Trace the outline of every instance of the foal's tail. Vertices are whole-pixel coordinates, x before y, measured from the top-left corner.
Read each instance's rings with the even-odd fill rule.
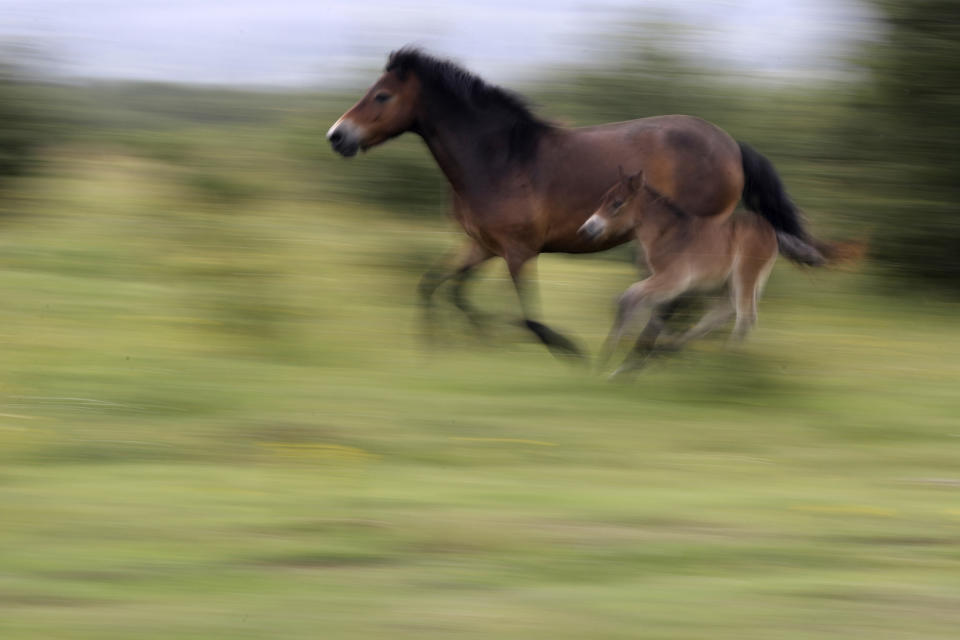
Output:
[[[865,246],[861,243],[831,243],[817,240],[806,230],[803,216],[798,208],[790,199],[775,169],[769,160],[751,147],[741,142],[740,146],[745,182],[742,197],[744,205],[750,210],[760,215],[770,223],[776,232],[780,252],[794,263],[810,266],[822,266],[857,259],[862,256]]]

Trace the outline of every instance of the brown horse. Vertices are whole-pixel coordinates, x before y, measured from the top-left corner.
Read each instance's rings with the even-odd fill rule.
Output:
[[[599,364],[603,365],[640,310],[663,308],[685,293],[725,290],[728,295],[719,297],[699,322],[674,341],[671,347],[676,348],[695,338],[705,335],[736,316],[733,338],[743,339],[756,322],[758,298],[779,251],[797,264],[819,266],[827,262],[823,252],[811,243],[776,230],[768,220],[754,213],[742,211],[725,218],[698,218],[690,215],[648,184],[641,172],[620,178],[604,195],[598,208],[579,230],[581,235],[598,241],[609,235],[618,237],[631,232],[642,247],[651,276],[628,288],[619,300],[616,319],[602,351]],[[638,367],[652,351],[663,325],[662,318],[654,313],[638,341],[633,353],[617,373]],[[829,256],[830,262],[853,256],[843,246],[817,243]]]
[[[648,183],[693,217],[722,221],[732,213],[741,197],[752,210],[762,213],[779,232],[806,241],[807,235],[770,162],[714,125],[692,116],[669,115],[576,129],[555,126],[535,117],[518,96],[489,84],[455,64],[407,47],[391,54],[383,74],[354,106],[336,121],[326,135],[335,150],[347,158],[408,131],[421,136],[453,189],[453,214],[469,238],[456,263],[427,272],[418,289],[428,311],[434,291],[447,279],[454,279],[453,301],[471,317],[476,317],[463,296],[463,287],[474,268],[492,257],[504,257],[518,293],[526,326],[555,353],[579,354],[578,348],[567,338],[536,321],[523,290],[521,274],[523,266],[542,252],[584,253],[605,250],[633,239],[630,230],[591,238],[577,232],[622,168],[631,173],[643,171]]]

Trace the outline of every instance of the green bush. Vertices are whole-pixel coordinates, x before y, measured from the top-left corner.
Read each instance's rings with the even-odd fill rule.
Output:
[[[0,184],[10,177],[19,176],[27,172],[37,160],[37,150],[44,141],[46,133],[38,102],[33,94],[28,75],[21,65],[14,62],[0,60]]]
[[[861,190],[871,209],[863,214],[874,223],[873,247],[876,256],[895,277],[895,281],[908,284],[923,283],[945,291],[960,293],[960,217],[957,204],[960,200],[960,159],[955,151],[960,143],[960,124],[957,120],[960,96],[960,5],[950,0],[919,0],[907,3],[876,0],[885,28],[883,39],[872,46],[864,62],[872,77],[850,106],[847,144],[853,160],[860,166]]]

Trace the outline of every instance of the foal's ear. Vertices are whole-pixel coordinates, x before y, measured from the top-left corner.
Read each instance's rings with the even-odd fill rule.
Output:
[[[634,174],[630,175],[626,180],[627,187],[631,192],[635,192],[639,190],[644,181],[643,178],[643,172],[642,170]]]

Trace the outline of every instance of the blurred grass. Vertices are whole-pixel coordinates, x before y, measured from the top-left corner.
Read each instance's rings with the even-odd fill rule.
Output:
[[[480,307],[500,314],[489,342],[472,336],[461,318],[449,312],[436,350],[420,349],[414,293],[421,268],[460,239],[447,224],[338,200],[317,200],[304,176],[270,142],[238,136],[142,137],[143,154],[122,140],[101,148],[79,142],[56,151],[45,174],[22,182],[0,229],[0,320],[4,366],[0,373],[0,637],[7,638],[630,638],[953,638],[960,623],[959,348],[955,307],[941,302],[877,296],[869,265],[852,272],[802,272],[779,264],[761,306],[759,328],[744,349],[728,354],[711,341],[655,365],[632,384],[613,384],[557,362],[506,320],[516,307],[502,264],[486,267],[473,295]],[[547,256],[538,267],[544,320],[597,347],[609,325],[612,298],[635,278],[630,266],[603,260]]]

